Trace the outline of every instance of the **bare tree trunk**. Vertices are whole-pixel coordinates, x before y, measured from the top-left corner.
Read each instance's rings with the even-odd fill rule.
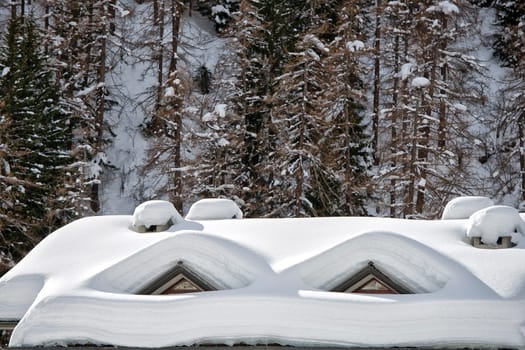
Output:
[[[116,10],[117,0],[109,0],[108,10],[109,24],[109,30],[110,34],[114,34],[116,29]]]
[[[11,19],[15,19],[17,16],[17,2],[15,0],[11,0]]]
[[[89,72],[91,68],[92,56],[92,50],[93,42],[89,39],[86,50],[87,54],[85,55],[84,62],[80,62],[83,66],[83,72]],[[94,23],[93,19],[94,13],[94,6],[93,4],[94,0],[88,0],[89,4],[87,5],[88,11],[88,31],[90,36],[94,30]],[[84,76],[84,87],[89,87],[90,83],[90,78],[89,74],[85,73]],[[77,20],[81,20],[78,17]]]
[[[351,160],[351,155],[348,146],[350,143],[350,116],[348,112],[348,108],[345,103],[344,110],[344,145],[346,145],[345,156],[345,170],[344,174],[345,178],[344,184],[345,194],[345,210],[349,213],[351,209],[351,204],[352,200],[351,193],[351,183],[352,179]],[[348,97],[348,87],[344,90],[346,90]],[[348,63],[351,60],[347,60]]]
[[[175,92],[171,102],[171,107],[174,119],[174,132],[173,139],[174,145],[173,156],[174,162],[173,183],[174,187],[171,197],[174,205],[181,213],[183,208],[182,193],[181,155],[182,141],[181,135],[182,123],[182,117],[181,113],[182,103],[177,76],[177,53],[179,42],[180,20],[182,15],[183,5],[179,0],[171,0],[170,7],[171,20],[172,28],[171,27],[172,34],[169,71],[169,80]]]
[[[44,10],[45,15],[44,16],[44,30],[46,34],[46,39],[44,45],[44,49],[46,54],[48,54],[49,50],[49,39],[50,27],[50,23],[49,19],[51,15],[50,10],[51,12],[50,6],[48,1],[45,1]]]
[[[446,105],[446,92],[443,88],[440,91],[439,124],[438,131],[438,148],[444,149],[446,145],[446,125],[447,127],[446,114],[447,110]],[[441,68],[441,78],[443,82],[447,82],[448,66],[445,60]],[[443,28],[443,32],[447,32],[447,18],[445,14],[442,17]],[[445,50],[447,46],[445,39],[444,38],[441,47],[442,50]]]
[[[396,35],[394,45],[394,69],[395,73],[393,88],[393,99],[391,127],[391,143],[392,163],[392,167],[396,167],[397,163],[396,156],[398,143],[397,136],[397,127],[399,108],[399,73],[401,69],[400,66],[400,40],[399,35]],[[391,178],[390,185],[390,217],[396,217],[396,180]]]
[[[107,42],[106,38],[107,30],[107,24],[105,21],[102,25],[102,32],[98,37],[99,60],[97,72],[98,77],[97,81],[98,89],[96,103],[95,127],[96,129],[96,154],[103,152],[104,145],[103,142],[103,135],[105,115],[105,97],[106,89],[105,85],[106,75],[106,56]],[[99,186],[98,181],[92,185],[91,196],[91,207],[93,211],[98,212],[100,209]],[[99,14],[103,15],[103,14],[107,13],[107,8],[103,3],[99,9]]]
[[[520,165],[521,187],[521,196],[520,200],[525,202],[525,133],[523,129],[525,121],[525,112],[522,112],[518,120],[518,134],[520,149]]]
[[[431,104],[434,93],[434,88],[436,79],[437,61],[437,52],[435,52],[433,64],[431,68],[429,92],[428,91],[429,98],[428,103],[425,99],[425,95],[424,91],[421,91],[421,105],[425,115],[424,124],[421,128],[421,134],[420,145],[418,150],[419,174],[420,180],[418,183],[416,203],[416,212],[422,215],[424,206],[427,176],[427,170],[429,157],[430,131],[430,117],[432,112],[432,108]]]
[[[374,50],[375,54],[374,61],[374,71],[373,106],[372,127],[373,137],[372,144],[374,161],[377,165],[379,156],[378,152],[379,142],[379,109],[380,87],[380,73],[381,65],[380,67],[381,49],[381,15],[382,11],[381,7],[382,5],[381,0],[376,0],[376,20]]]
[[[416,110],[416,114],[413,120],[411,147],[411,155],[409,165],[410,170],[409,179],[408,191],[405,199],[404,216],[406,217],[414,213],[414,205],[415,183],[415,179],[417,168],[416,161],[417,163],[417,149],[418,145],[419,125],[419,115],[418,117],[419,110]]]
[[[164,0],[154,0],[154,24],[158,26],[158,35],[159,33],[157,52],[156,51],[157,59],[157,88],[155,104],[155,114],[153,117],[152,124],[154,128],[158,127],[160,123],[159,118],[159,114],[161,106],[162,97],[162,93],[164,88],[164,75],[163,71],[164,67],[164,35],[165,7]]]
[[[417,160],[419,164],[417,168],[418,171],[413,175],[419,174],[419,180],[417,186],[416,205],[415,209],[416,213],[421,214],[423,211],[425,197],[426,177],[426,169],[428,157],[428,143],[429,145],[430,128],[429,121],[426,117],[423,121],[424,125],[420,127],[421,131],[418,130],[418,134],[417,139],[420,141],[417,147]],[[424,106],[425,102],[424,91],[421,91],[421,105]],[[424,113],[428,116],[430,112],[429,109],[423,108]]]

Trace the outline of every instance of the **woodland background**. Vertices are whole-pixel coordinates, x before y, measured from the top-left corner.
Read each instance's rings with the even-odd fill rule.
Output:
[[[232,197],[248,217],[362,215],[438,219],[446,201],[461,195],[486,195],[501,203],[521,207],[525,199],[525,59],[525,4],[517,0],[305,1],[283,0],[85,0],[0,0],[0,276],[47,234],[78,217],[99,214],[130,214],[138,203],[150,199],[170,199],[182,213],[196,200],[206,197]]]

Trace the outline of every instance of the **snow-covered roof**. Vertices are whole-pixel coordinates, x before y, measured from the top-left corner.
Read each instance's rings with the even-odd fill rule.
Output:
[[[12,335],[10,346],[93,343],[123,346],[157,347],[199,344],[273,344],[315,346],[393,347],[398,346],[485,347],[525,347],[525,240],[519,232],[512,233],[515,246],[507,249],[480,249],[473,247],[466,232],[474,224],[468,219],[429,221],[358,217],[269,219],[179,220],[165,232],[139,233],[133,230],[133,216],[106,216],[81,219],[62,228],[47,237],[10,271],[0,279],[0,320],[20,320]],[[170,295],[144,295],[136,293],[181,262],[217,289],[208,292]],[[330,291],[371,263],[384,273],[410,289],[415,294],[358,294]],[[150,225],[157,225],[147,217],[141,218]],[[491,215],[491,226],[497,216]]]

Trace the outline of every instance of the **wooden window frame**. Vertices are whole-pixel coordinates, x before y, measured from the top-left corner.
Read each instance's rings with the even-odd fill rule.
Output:
[[[19,321],[20,320],[0,320],[0,330],[5,330],[10,331],[14,329],[17,325]]]
[[[390,278],[377,268],[371,260],[367,265],[367,266],[348,279],[331,290],[335,292],[353,293],[372,294],[386,294],[388,293],[375,292],[371,291],[369,292],[355,292],[367,284],[373,279],[375,279],[393,292],[391,294],[414,294],[411,290]]]
[[[177,284],[182,278],[187,280],[199,289],[199,292],[211,291],[218,290],[215,286],[202,278],[198,274],[193,271],[180,260],[174,267],[166,272],[146,286],[139,290],[136,294],[149,295],[162,295],[162,293]]]

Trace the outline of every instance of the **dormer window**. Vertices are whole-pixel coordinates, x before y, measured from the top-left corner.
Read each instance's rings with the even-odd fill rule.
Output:
[[[369,262],[368,265],[353,276],[333,289],[332,291],[339,292],[350,293],[373,294],[412,294],[412,292],[407,288],[386,275],[375,266],[373,262]]]
[[[159,277],[147,286],[141,289],[137,294],[156,295],[167,295],[200,292],[216,290],[214,286],[199,276],[180,261],[175,267]]]

